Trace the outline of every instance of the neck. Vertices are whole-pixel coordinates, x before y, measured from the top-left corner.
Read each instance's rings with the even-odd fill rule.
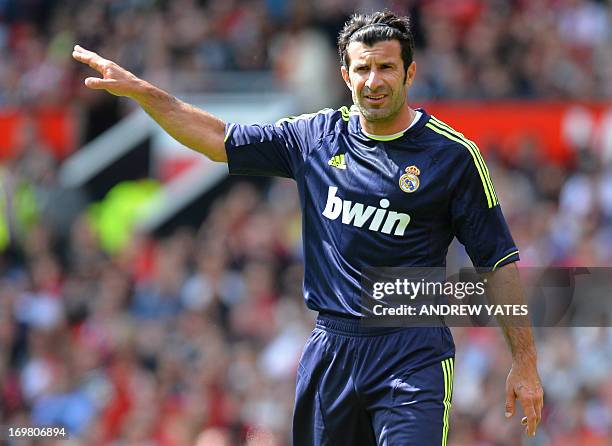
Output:
[[[406,105],[407,106],[402,107],[398,113],[388,121],[367,121],[361,114],[359,117],[361,126],[364,131],[373,135],[388,135],[400,132],[409,127],[413,120],[416,113],[415,111]]]

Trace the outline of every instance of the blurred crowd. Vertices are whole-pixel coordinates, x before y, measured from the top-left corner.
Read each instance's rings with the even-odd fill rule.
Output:
[[[102,250],[86,214],[75,221],[63,251],[54,250],[57,240],[42,219],[32,225],[20,250],[5,253],[0,290],[1,319],[0,394],[2,424],[19,425],[27,423],[65,425],[79,445],[183,445],[286,444],[290,424],[296,365],[304,341],[312,326],[312,318],[301,300],[302,267],[299,258],[299,215],[293,191],[280,182],[265,198],[249,184],[239,185],[219,201],[198,232],[184,228],[157,243],[147,234],[136,234],[122,250],[111,257]]]
[[[0,165],[0,210],[7,218],[0,239],[0,425],[63,424],[71,432],[72,444],[124,446],[133,445],[285,445],[289,444],[296,366],[316,315],[306,309],[301,296],[302,261],[300,208],[295,186],[289,180],[275,180],[264,187],[239,182],[217,199],[199,228],[181,228],[160,240],[139,231],[112,254],[103,248],[91,214],[80,210],[84,195],[58,187],[57,162],[32,137],[17,158]],[[68,59],[74,42],[99,51],[148,79],[174,91],[198,91],[213,84],[214,72],[271,70],[279,86],[305,92],[303,106],[308,109],[314,81],[335,71],[334,37],[349,13],[357,8],[376,9],[385,6],[412,16],[417,40],[418,80],[413,91],[416,98],[610,98],[612,94],[611,10],[604,2],[583,0],[487,1],[295,1],[95,0],[87,2],[51,0],[0,0],[0,106],[79,103],[87,110],[94,109],[104,96],[91,96],[79,85],[83,70]],[[506,216],[522,255],[521,265],[611,266],[612,254],[612,165],[582,146],[572,165],[560,166],[538,159],[534,140],[517,141],[515,156],[508,160],[489,149],[487,160]],[[612,437],[612,328],[541,328],[535,332],[547,404],[537,438],[528,444],[552,446],[605,446]],[[521,443],[520,417],[504,420],[504,383],[511,361],[500,332],[496,329],[452,328],[458,346],[449,446],[514,446]],[[449,265],[462,265],[468,261],[463,250],[457,246],[449,252]],[[318,93],[344,90],[330,83]]]
[[[185,92],[219,88],[224,78],[217,73],[231,71],[252,72],[272,70],[277,87],[301,94],[306,102],[311,94],[323,99],[343,99],[344,90],[339,87],[338,58],[335,54],[335,43],[339,29],[353,10],[370,11],[386,7],[412,17],[419,74],[413,93],[414,99],[457,98],[612,98],[612,20],[608,3],[602,0],[465,0],[458,2],[447,0],[317,0],[306,2],[278,0],[94,0],[83,2],[76,0],[0,0],[0,105],[65,100],[81,95],[79,78],[85,70],[70,61],[71,48],[76,43],[99,52],[145,78],[173,91]],[[247,87],[231,79],[234,89]]]

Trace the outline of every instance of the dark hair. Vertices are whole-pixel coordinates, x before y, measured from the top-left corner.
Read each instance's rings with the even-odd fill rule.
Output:
[[[353,14],[345,24],[338,37],[338,47],[341,63],[348,69],[350,62],[347,52],[348,45],[352,42],[361,42],[369,46],[381,41],[398,40],[401,46],[401,54],[405,70],[413,62],[414,40],[410,28],[410,21],[408,17],[399,16],[389,11],[383,11],[369,14]]]

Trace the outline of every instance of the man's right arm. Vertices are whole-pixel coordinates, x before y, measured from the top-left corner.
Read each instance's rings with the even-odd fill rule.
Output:
[[[213,115],[179,100],[166,92],[139,78],[115,63],[105,59],[93,52],[84,49],[77,45],[72,54],[74,59],[88,65],[102,75],[102,78],[90,77],[85,80],[85,85],[92,89],[103,89],[116,96],[124,96],[134,99],[165,131],[182,144],[205,155],[213,161],[228,162],[224,144],[225,130],[225,123]]]

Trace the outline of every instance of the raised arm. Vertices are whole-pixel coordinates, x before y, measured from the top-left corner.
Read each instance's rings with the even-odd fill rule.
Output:
[[[74,49],[72,55],[74,59],[89,66],[101,74],[102,78],[92,77],[85,78],[85,85],[92,89],[103,89],[116,96],[124,96],[134,99],[165,131],[182,144],[205,155],[213,161],[228,162],[224,146],[225,123],[213,115],[186,103],[136,76],[115,63],[77,45]]]
[[[527,419],[526,432],[530,435],[535,435],[536,429],[540,421],[543,404],[543,391],[537,369],[537,356],[528,316],[499,316],[498,321],[511,351],[512,357],[512,367],[507,378],[505,412],[507,418],[513,416],[515,411],[515,401],[518,400],[522,406]],[[517,267],[515,263],[510,263],[493,272],[484,275],[487,281],[487,295],[491,304],[502,305],[521,305],[525,303]]]

